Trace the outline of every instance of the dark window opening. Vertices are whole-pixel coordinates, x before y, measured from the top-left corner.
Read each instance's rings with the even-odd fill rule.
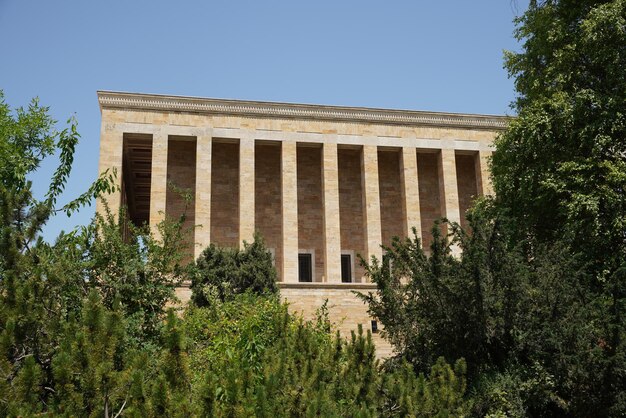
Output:
[[[371,323],[371,329],[372,333],[377,333],[378,331],[377,322],[376,320],[372,320]]]
[[[347,254],[342,254],[341,257],[341,279],[343,283],[348,283],[352,282],[352,274],[351,255]]]
[[[303,253],[298,255],[298,262],[299,268],[298,272],[299,282],[312,282],[312,255],[309,253]]]

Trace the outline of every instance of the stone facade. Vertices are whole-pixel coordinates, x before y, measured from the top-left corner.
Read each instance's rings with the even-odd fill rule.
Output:
[[[110,92],[98,92],[102,116],[99,170],[116,169],[121,191],[106,198],[108,206],[114,213],[121,204],[128,205],[131,219],[154,226],[166,215],[179,216],[185,211],[187,224],[193,231],[189,236],[189,257],[197,256],[208,243],[231,247],[241,246],[243,241],[250,241],[255,231],[260,232],[274,255],[282,294],[293,309],[309,319],[327,298],[332,320],[345,336],[359,324],[370,330],[373,324],[365,306],[354,296],[353,291],[374,291],[356,257],[382,257],[381,243],[388,245],[394,236],[406,237],[414,226],[426,247],[430,244],[430,232],[434,221],[443,216],[465,225],[464,213],[475,196],[492,193],[487,167],[495,134],[507,125],[505,117],[209,99]],[[311,256],[311,283],[300,282],[307,257]],[[374,337],[382,354],[390,352],[377,333]],[[185,200],[176,189],[187,189],[192,201]],[[181,288],[179,294],[184,300],[189,297],[188,289]],[[104,211],[103,202],[99,200],[97,211]]]

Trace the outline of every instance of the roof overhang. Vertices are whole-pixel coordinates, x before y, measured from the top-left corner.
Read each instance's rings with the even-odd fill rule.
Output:
[[[175,112],[214,115],[223,115],[262,118],[317,120],[350,123],[364,123],[394,125],[448,127],[469,129],[504,130],[512,117],[504,116],[402,110],[286,103],[192,97],[105,91],[97,91],[100,109],[114,109],[144,111]]]

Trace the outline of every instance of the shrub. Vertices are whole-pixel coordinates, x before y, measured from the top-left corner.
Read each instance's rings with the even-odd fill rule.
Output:
[[[278,293],[276,282],[276,273],[271,254],[266,248],[263,240],[259,234],[255,234],[253,243],[249,244],[245,242],[243,250],[216,247],[213,243],[203,251],[196,263],[195,273],[192,282],[192,301],[198,306],[208,306],[215,297],[222,301],[230,299],[235,295],[241,294],[250,291],[257,294]]]

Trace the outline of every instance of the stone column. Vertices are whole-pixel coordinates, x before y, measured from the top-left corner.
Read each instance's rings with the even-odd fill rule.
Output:
[[[365,257],[369,261],[373,255],[380,261],[382,260],[382,250],[380,246],[382,242],[380,203],[378,169],[378,161],[377,146],[371,145],[363,145],[361,166],[362,170],[362,190],[364,214]]]
[[[489,163],[493,151],[486,151],[479,151],[476,157],[476,163],[477,191],[479,194],[485,196],[494,194],[492,185],[491,181]]]
[[[338,167],[337,143],[324,143],[322,155],[322,178],[323,200],[324,242],[324,274],[326,282],[337,283],[341,283],[341,256],[339,206]]]
[[[150,198],[150,206],[149,225],[154,236],[160,240],[160,234],[156,226],[165,219],[167,188],[167,172],[168,140],[168,135],[160,130],[158,130],[153,134],[152,145],[151,185]]]
[[[254,137],[248,136],[240,139],[239,162],[239,237],[240,245],[243,249],[243,240],[252,244],[255,228],[255,178],[254,174],[255,168],[254,154],[255,148],[255,142]]]
[[[297,151],[296,142],[286,141],[281,143],[281,182],[282,204],[282,265],[281,280],[284,282],[298,282],[298,223],[297,168]]]
[[[197,136],[196,143],[196,179],[195,202],[195,223],[198,225],[195,229],[195,240],[194,255],[197,259],[201,253],[210,243],[211,219],[210,208],[211,210],[211,167],[212,139],[210,135]]]
[[[451,222],[456,222],[460,224],[460,212],[458,191],[455,154],[454,149],[442,149],[440,153],[440,160],[438,165],[439,171],[439,186],[441,209],[442,216],[445,216]],[[452,253],[457,256],[461,251],[456,245],[452,249]]]
[[[422,236],[421,231],[421,223],[418,179],[417,160],[416,149],[412,147],[402,147],[401,166],[401,171],[403,210],[404,230],[407,237],[413,237],[412,228],[415,227],[417,231],[417,237],[421,240]]]
[[[122,196],[123,192],[121,189],[122,185],[123,167],[123,133],[114,130],[114,125],[107,123],[103,121],[101,126],[100,145],[99,175],[108,170],[111,175],[115,172],[115,189],[112,193],[97,199],[96,206],[96,213],[104,215],[104,200],[116,219],[122,202]]]

